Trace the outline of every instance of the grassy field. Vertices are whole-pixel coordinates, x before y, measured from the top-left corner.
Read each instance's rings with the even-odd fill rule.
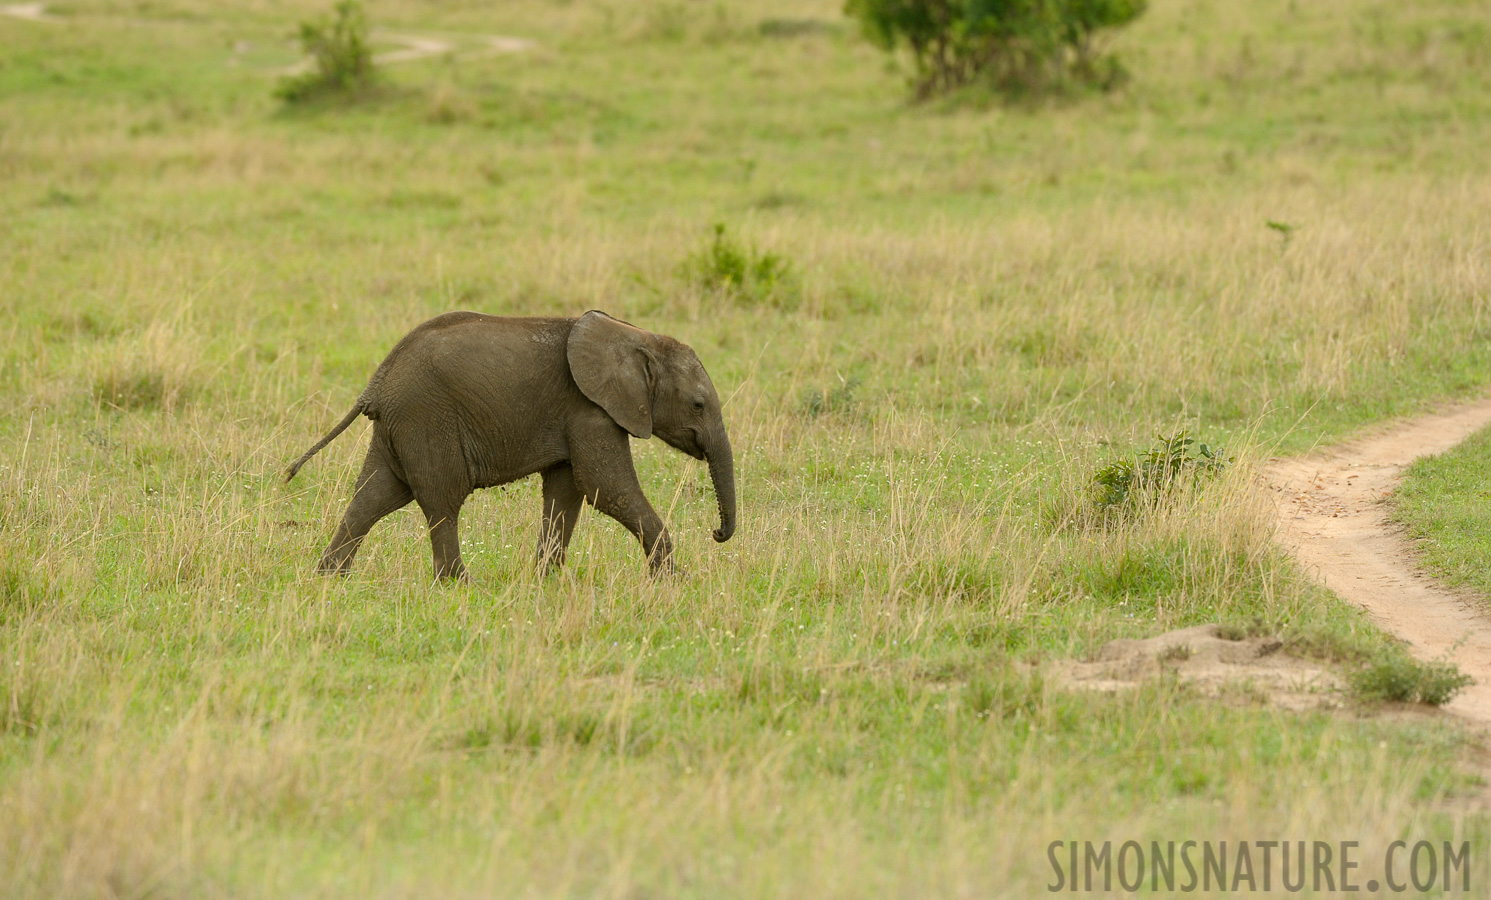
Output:
[[[371,2],[374,31],[449,35],[457,55],[388,69],[373,100],[286,108],[273,98],[277,69],[296,61],[295,25],[320,7],[274,0],[71,0],[50,5],[53,22],[0,17],[0,866],[11,897],[889,897],[1034,896],[1051,881],[1051,840],[1356,840],[1376,854],[1392,840],[1472,840],[1474,885],[1491,884],[1476,742],[1442,717],[1278,711],[1239,691],[1218,701],[1169,681],[1117,697],[1066,692],[1048,677],[1053,661],[1088,655],[1105,641],[1207,622],[1281,634],[1288,650],[1352,665],[1390,651],[1388,639],[1300,573],[1273,541],[1271,511],[1251,485],[1252,461],[1338,439],[1363,425],[1484,391],[1491,377],[1491,5],[1475,2],[1161,0],[1114,44],[1134,77],[1122,92],[1009,108],[975,95],[914,107],[899,70],[827,2]],[[709,540],[715,509],[704,467],[654,442],[635,444],[644,486],[671,523],[683,577],[650,582],[638,547],[616,523],[587,513],[563,575],[543,581],[530,570],[540,509],[536,480],[473,497],[462,523],[474,586],[431,586],[423,520],[406,510],[375,528],[349,580],[324,580],[311,571],[348,497],[367,433],[358,425],[285,486],[282,469],[344,413],[393,342],[422,319],[456,307],[498,314],[576,315],[594,307],[693,344],[726,401],[740,484],[740,533],[725,546]],[[1091,513],[1092,473],[1182,428],[1238,458],[1208,489],[1105,524]],[[775,291],[719,293],[690,275],[719,226],[742,254],[786,261]],[[527,52],[487,54],[482,35],[531,38]],[[1484,553],[1446,566],[1485,591]]]

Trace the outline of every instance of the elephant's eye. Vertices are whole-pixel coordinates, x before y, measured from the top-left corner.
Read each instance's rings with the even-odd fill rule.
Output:
[[[704,410],[705,406],[704,402],[701,400],[695,400],[693,403],[693,408],[695,412],[701,412]]]

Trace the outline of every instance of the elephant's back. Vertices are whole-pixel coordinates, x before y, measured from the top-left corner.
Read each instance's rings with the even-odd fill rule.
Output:
[[[454,311],[437,316],[418,325],[399,341],[386,359],[390,363],[405,357],[431,357],[448,352],[523,354],[539,347],[564,347],[576,319],[549,317],[503,317],[470,311]]]
[[[501,317],[470,311],[458,311],[437,316],[416,327],[397,344],[374,375],[364,395],[371,410],[416,404],[439,406],[451,403],[463,408],[488,405],[494,397],[536,397],[570,381],[564,351],[575,319],[540,317]]]

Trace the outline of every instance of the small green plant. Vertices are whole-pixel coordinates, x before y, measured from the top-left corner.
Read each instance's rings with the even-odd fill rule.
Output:
[[[368,26],[365,12],[360,0],[339,0],[334,7],[332,17],[303,22],[300,27],[300,40],[303,50],[312,57],[313,67],[309,72],[283,80],[275,94],[287,103],[298,103],[329,96],[354,96],[365,93],[371,88],[375,75],[374,65],[368,37]]]
[[[1194,484],[1216,477],[1234,461],[1206,443],[1194,441],[1184,430],[1168,437],[1160,436],[1158,445],[1145,452],[1136,460],[1120,460],[1097,470],[1092,480],[1096,490],[1096,504],[1100,509],[1109,510],[1127,507],[1132,508],[1143,502],[1154,502],[1170,493],[1181,484]]]
[[[847,0],[845,12],[859,21],[867,37],[890,52],[903,44],[910,48],[916,72],[913,85],[919,100],[985,79],[1000,92],[1029,94],[1047,91],[1075,81],[1110,89],[1123,81],[1124,71],[1114,58],[1101,54],[1099,33],[1130,23],[1145,11],[1147,0]]]
[[[1272,220],[1265,220],[1266,227],[1277,232],[1281,235],[1284,249],[1288,247],[1292,238],[1293,233],[1297,230],[1297,226],[1284,222]]]
[[[761,252],[740,243],[731,236],[723,223],[716,223],[708,245],[686,258],[680,273],[689,282],[705,290],[752,305],[792,306],[797,298],[797,286],[790,262],[781,255],[771,252]]]
[[[1401,652],[1390,652],[1350,674],[1349,683],[1353,693],[1364,699],[1399,702],[1416,702],[1439,707],[1448,702],[1462,690],[1473,683],[1473,679],[1459,670],[1453,663],[1443,660],[1421,663]]]

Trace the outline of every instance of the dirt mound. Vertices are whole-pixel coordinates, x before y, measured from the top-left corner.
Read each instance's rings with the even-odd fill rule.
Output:
[[[1116,692],[1170,674],[1210,697],[1226,693],[1267,700],[1276,705],[1292,709],[1336,708],[1342,705],[1339,679],[1322,665],[1278,652],[1283,643],[1274,637],[1253,637],[1235,640],[1222,637],[1217,625],[1211,624],[1173,631],[1143,640],[1117,640],[1104,645],[1091,661],[1062,663],[1052,672],[1060,685],[1082,689]]]

